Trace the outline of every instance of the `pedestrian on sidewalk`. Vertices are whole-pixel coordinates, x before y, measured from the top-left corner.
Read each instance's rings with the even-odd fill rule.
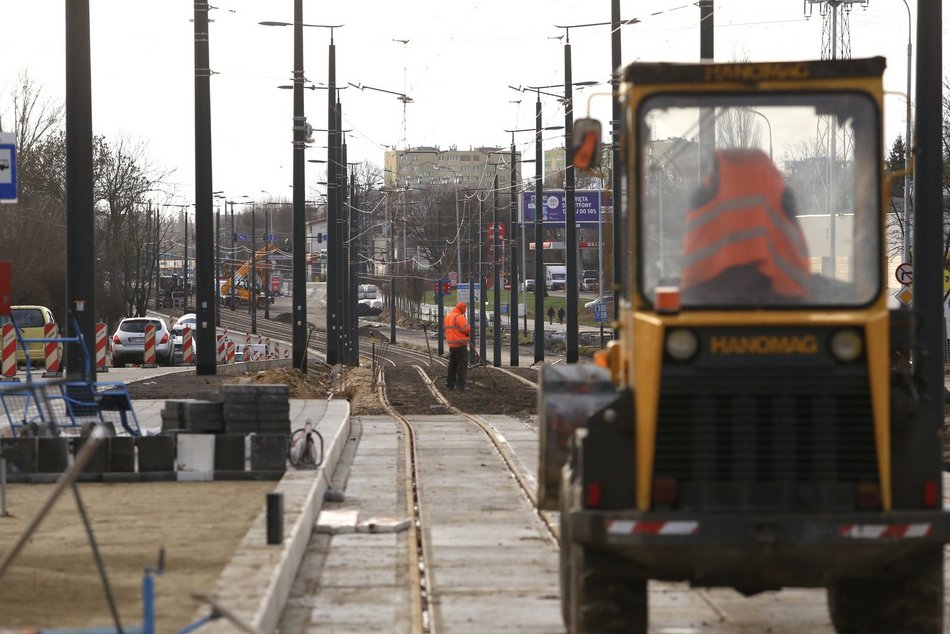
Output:
[[[467,306],[465,302],[460,302],[444,317],[444,326],[446,342],[449,347],[449,359],[447,379],[447,390],[454,390],[457,386],[460,391],[465,389],[467,369],[467,350],[469,343],[471,329],[465,316]]]
[[[553,321],[555,314],[555,312],[553,306],[550,306],[547,311],[547,315],[549,320],[549,324],[553,325]]]
[[[563,307],[559,308],[558,313],[557,312],[559,324],[563,324],[564,317],[565,315],[565,311]]]

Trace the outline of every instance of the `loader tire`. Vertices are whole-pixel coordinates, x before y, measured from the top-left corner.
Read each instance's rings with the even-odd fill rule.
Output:
[[[648,623],[647,578],[637,578],[630,569],[630,563],[572,542],[569,546],[571,557],[571,633],[576,634],[648,634]]]
[[[882,577],[870,579],[844,579],[833,582],[827,589],[828,604],[832,622],[838,634],[881,634],[899,632],[903,634],[943,634],[944,590],[943,563],[942,549],[935,549],[920,558],[914,573],[899,577]]]

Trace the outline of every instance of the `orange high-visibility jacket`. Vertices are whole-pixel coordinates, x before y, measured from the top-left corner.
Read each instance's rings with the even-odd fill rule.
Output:
[[[710,196],[687,213],[682,284],[684,289],[710,281],[730,268],[751,265],[771,281],[772,288],[777,294],[791,298],[804,297],[809,270],[805,240],[797,221],[783,206],[784,180],[767,156],[759,150],[732,149],[716,151],[714,174],[708,186]]]
[[[446,340],[450,348],[461,346],[467,346],[469,342],[469,336],[471,330],[463,311],[456,307],[445,316],[444,323]]]

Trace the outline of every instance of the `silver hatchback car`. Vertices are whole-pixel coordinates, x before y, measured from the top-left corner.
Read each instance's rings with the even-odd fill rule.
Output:
[[[120,322],[112,338],[113,366],[119,367],[131,361],[140,363],[144,361],[145,329],[149,323],[155,326],[155,346],[156,362],[160,364],[171,365],[173,345],[170,332],[164,320],[158,317],[127,317]]]

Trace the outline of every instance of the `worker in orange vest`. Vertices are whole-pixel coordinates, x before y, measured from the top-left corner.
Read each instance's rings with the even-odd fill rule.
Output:
[[[447,387],[450,391],[455,389],[464,390],[465,386],[467,369],[467,350],[469,342],[471,329],[465,316],[467,306],[465,302],[460,302],[444,317],[444,326],[446,341],[449,347],[449,359],[447,381]]]
[[[696,193],[686,217],[682,280],[684,303],[710,305],[753,304],[764,305],[787,304],[801,301],[807,294],[811,277],[804,236],[795,213],[794,197],[770,159],[761,150],[728,149],[717,151],[709,174]]]

